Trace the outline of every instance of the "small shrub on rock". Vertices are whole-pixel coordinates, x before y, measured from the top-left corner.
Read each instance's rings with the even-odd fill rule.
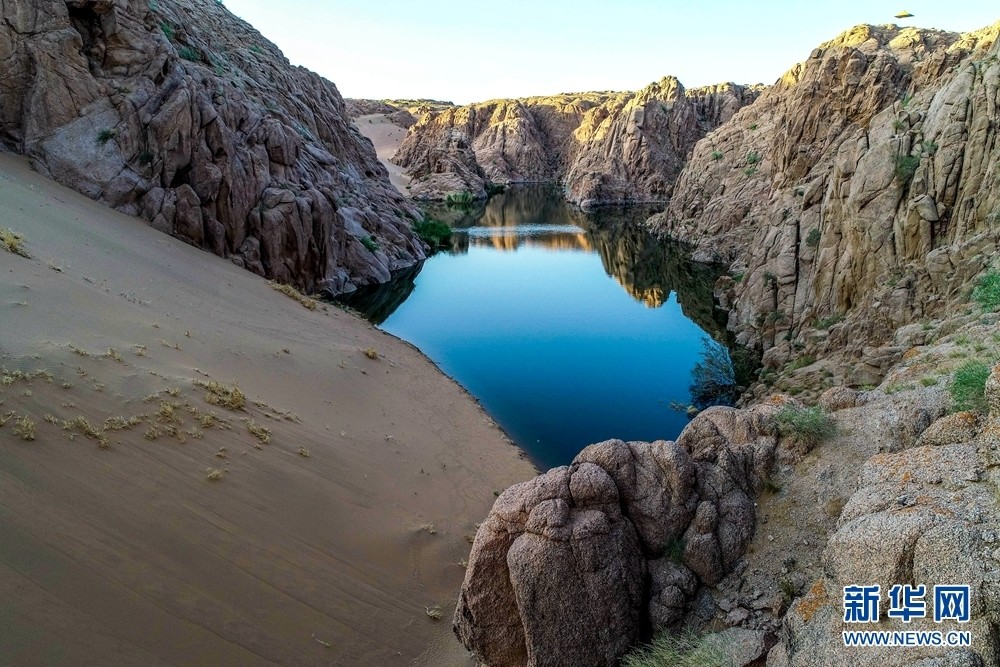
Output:
[[[972,298],[985,310],[990,311],[997,311],[1000,307],[1000,271],[993,270],[988,272],[980,278],[977,285],[972,294]]]
[[[957,412],[964,411],[974,411],[987,412],[988,407],[985,395],[985,386],[991,371],[989,364],[979,361],[969,361],[960,367],[956,372],[950,391],[952,399],[952,409]]]
[[[776,415],[779,433],[790,440],[806,453],[821,442],[835,433],[835,425],[831,417],[819,407],[802,408],[787,406]]]
[[[721,648],[707,642],[702,638],[692,635],[673,635],[665,633],[655,638],[651,644],[634,649],[621,660],[621,667],[718,667],[729,662]]]

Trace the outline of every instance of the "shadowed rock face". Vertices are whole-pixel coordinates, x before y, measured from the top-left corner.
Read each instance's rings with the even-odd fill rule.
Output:
[[[442,199],[452,192],[468,191],[478,198],[485,197],[485,182],[563,182],[568,200],[586,207],[610,203],[666,200],[690,150],[696,141],[756,98],[760,88],[728,84],[688,90],[670,76],[635,93],[594,93],[484,102],[425,115],[412,127],[394,159],[414,178],[411,193],[417,199]]]
[[[391,271],[423,259],[424,247],[411,233],[406,218],[419,215],[391,185],[370,144],[350,124],[337,87],[305,69],[292,67],[276,47],[218,3],[207,0],[160,0],[152,10],[146,0],[7,0],[0,5],[0,142],[28,156],[39,171],[122,212],[143,217],[155,227],[233,261],[253,272],[307,289],[339,293],[359,285],[388,280]],[[379,246],[371,252],[362,241],[369,237]]]
[[[776,459],[783,455],[772,417],[787,398],[742,411],[714,407],[698,415],[675,442],[625,442],[614,440],[587,447],[566,467],[561,467],[504,491],[477,533],[454,621],[458,638],[489,667],[541,666],[613,666],[649,627],[656,631],[677,626],[701,585],[716,585],[743,554],[756,526],[753,502]]]
[[[822,358],[842,348],[860,357],[866,346],[885,345],[893,331],[920,318],[935,317],[966,300],[961,292],[998,249],[1000,194],[1000,144],[997,140],[1000,76],[999,24],[967,35],[889,26],[859,26],[824,44],[728,122],[699,142],[678,180],[668,210],[650,221],[665,234],[701,245],[704,254],[733,264],[745,277],[734,289],[730,327],[739,333],[739,342],[766,349],[765,364],[776,368],[800,353]],[[846,320],[828,331],[814,331],[817,320],[834,317]]]

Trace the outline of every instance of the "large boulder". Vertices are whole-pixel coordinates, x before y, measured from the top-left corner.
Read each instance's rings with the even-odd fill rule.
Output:
[[[454,621],[457,635],[482,663],[491,667],[615,665],[648,628],[657,631],[677,628],[701,586],[716,584],[744,553],[756,526],[752,497],[761,487],[779,448],[773,417],[778,404],[765,404],[746,410],[715,408],[698,415],[676,442],[603,442],[584,449],[568,467],[557,468],[503,492],[477,533]]]

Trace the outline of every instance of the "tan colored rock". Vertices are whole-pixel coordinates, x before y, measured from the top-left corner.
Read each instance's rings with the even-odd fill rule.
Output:
[[[730,84],[687,90],[674,78],[668,77],[635,93],[590,93],[486,102],[427,114],[412,128],[394,159],[414,178],[414,189],[421,197],[439,199],[454,191],[468,191],[477,197],[485,196],[484,183],[563,182],[568,200],[586,207],[608,203],[667,200],[690,149],[706,132],[729,119],[738,109],[755,99],[760,89]],[[463,151],[470,146],[472,155]]]
[[[868,363],[863,349],[884,346],[898,327],[941,313],[966,300],[965,288],[997,252],[1000,228],[988,222],[1000,207],[1000,181],[994,178],[999,160],[996,123],[1000,85],[1000,23],[966,35],[891,26],[859,26],[822,45],[757,99],[699,142],[678,180],[668,209],[649,223],[664,234],[699,244],[716,256],[745,268],[743,280],[733,288],[735,298],[730,323],[741,343],[767,350],[795,339],[809,346],[799,353],[822,357],[841,349],[863,360],[852,381],[878,385],[888,366]],[[821,338],[802,333],[833,315],[846,320]]]
[[[206,0],[159,0],[154,9],[144,0],[75,0],[71,2],[14,0],[3,3],[0,35],[0,141],[29,156],[38,171],[120,211],[143,217],[154,226],[266,276],[310,290],[338,293],[388,278],[389,272],[424,258],[423,244],[410,232],[408,219],[420,215],[390,184],[370,145],[350,125],[343,99],[333,84],[304,69],[292,67],[276,47],[219,3]],[[373,253],[362,243],[369,236],[379,246]]]
[[[561,467],[504,491],[478,531],[454,619],[455,634],[482,663],[492,667],[614,665],[638,639],[643,628],[675,629],[701,586],[717,584],[744,553],[757,523],[752,498],[768,473],[777,447],[772,417],[777,406],[769,404],[742,411],[727,408],[707,410],[694,419],[677,443],[608,441],[587,447],[569,467]]]

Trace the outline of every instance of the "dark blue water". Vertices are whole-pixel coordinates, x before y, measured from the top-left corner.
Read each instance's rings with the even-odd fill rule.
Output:
[[[357,294],[350,302],[385,330],[412,343],[478,398],[503,429],[542,469],[568,463],[585,445],[610,438],[651,440],[675,438],[689,419],[677,406],[691,403],[692,369],[702,357],[704,339],[723,335],[712,301],[712,286],[718,272],[689,262],[682,251],[656,242],[637,225],[645,214],[605,213],[595,219],[571,208],[556,193],[540,188],[521,188],[492,199],[484,210],[450,213],[456,229],[450,252],[441,252],[387,286]]]

